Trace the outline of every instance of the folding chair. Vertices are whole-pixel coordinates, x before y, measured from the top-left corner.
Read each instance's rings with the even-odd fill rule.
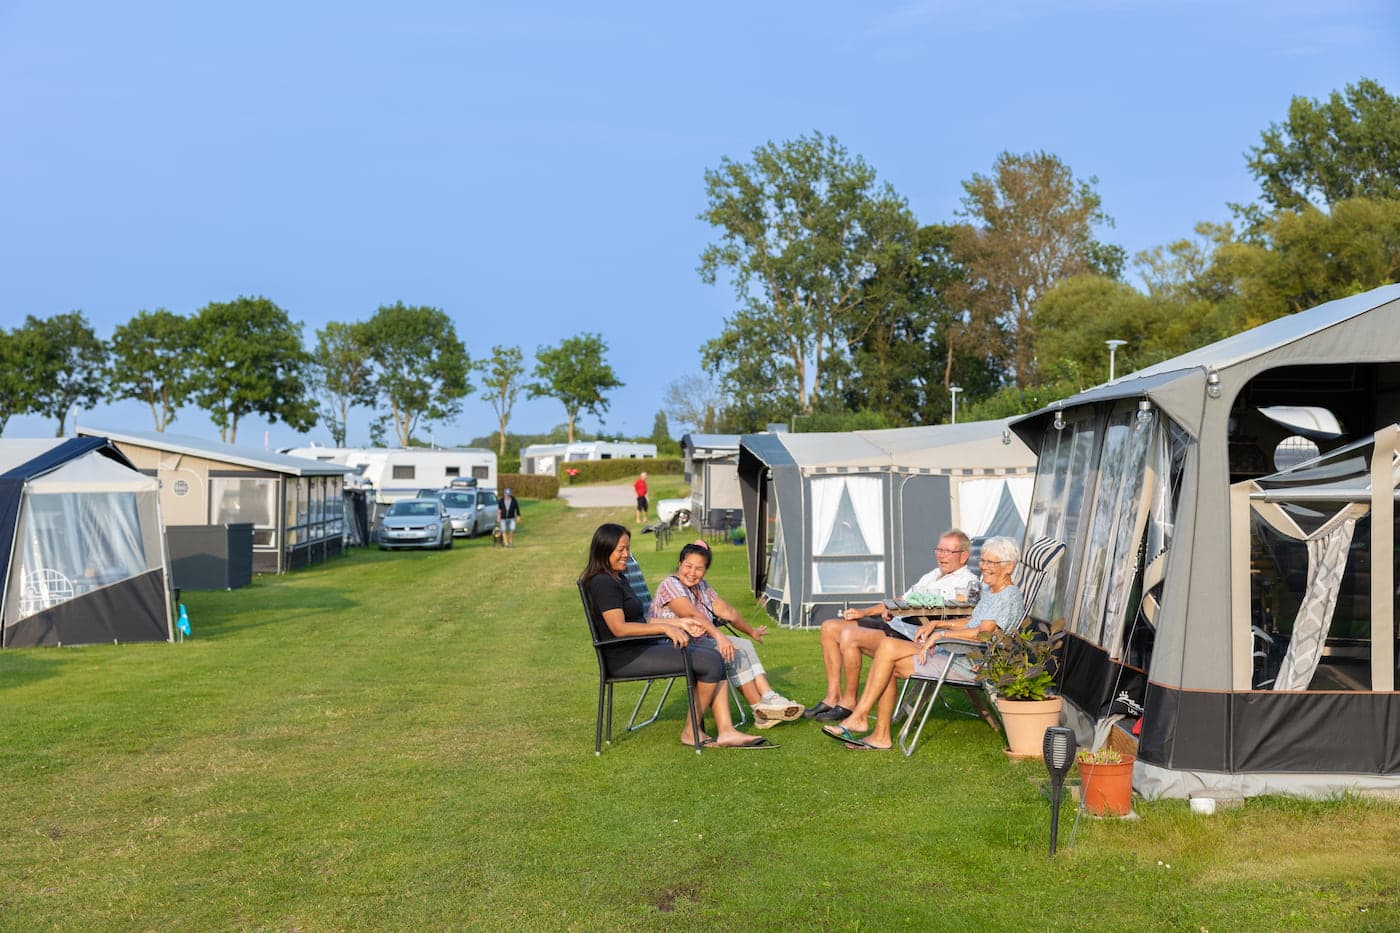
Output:
[[[693,735],[698,737],[701,733],[699,716],[695,701],[693,676],[688,652],[678,652],[678,661],[673,675],[669,678],[656,712],[645,722],[634,725],[637,713],[655,676],[622,676],[612,670],[610,664],[610,648],[642,640],[654,640],[656,635],[615,637],[595,612],[584,583],[580,582],[578,587],[599,667],[599,690],[595,737],[595,755],[600,755],[604,739],[611,745],[613,697],[613,684],[621,682],[647,681],[625,731],[634,731],[656,720],[675,677],[682,676],[686,678],[689,710]],[[701,749],[698,744],[695,752],[700,753]]]
[[[937,646],[949,655],[942,669],[935,677],[915,675],[906,680],[895,709],[903,706],[904,696],[910,685],[917,681],[920,688],[899,735],[900,747],[906,757],[912,755],[936,700],[944,686],[954,687],[964,691],[977,713],[998,731],[1004,731],[995,714],[985,683],[979,679],[965,680],[950,674],[954,661],[984,647],[984,643],[978,640],[940,639]],[[1025,626],[1037,597],[1049,572],[1060,559],[1066,548],[1064,543],[1052,538],[1041,537],[1024,549],[1012,578],[1022,593],[1025,609],[1023,616],[1009,633],[1016,634]],[[917,717],[918,725],[911,738],[909,732]],[[934,689],[927,697],[930,685]]]

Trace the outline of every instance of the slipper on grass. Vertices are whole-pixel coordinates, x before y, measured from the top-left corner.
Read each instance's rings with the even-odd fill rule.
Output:
[[[863,741],[859,741],[855,743],[845,743],[845,747],[849,750],[857,750],[890,751],[893,747],[883,747],[872,745]]]
[[[770,742],[766,737],[754,737],[750,741],[737,745],[724,745],[714,744],[708,747],[723,749],[772,749],[781,747],[778,744]]]
[[[852,747],[874,748],[874,746],[870,746],[860,738],[851,733],[848,727],[823,727],[821,731],[825,734],[837,741]]]

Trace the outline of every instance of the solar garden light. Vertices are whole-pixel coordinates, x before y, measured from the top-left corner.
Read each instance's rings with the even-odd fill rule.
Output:
[[[1059,814],[1064,778],[1075,759],[1077,744],[1074,731],[1066,727],[1051,727],[1046,729],[1043,741],[1043,757],[1051,780],[1051,815],[1049,853],[1053,856],[1056,850]]]

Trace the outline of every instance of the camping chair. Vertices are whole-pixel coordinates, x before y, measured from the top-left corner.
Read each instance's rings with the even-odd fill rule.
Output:
[[[75,598],[74,583],[61,571],[43,568],[24,572],[21,585],[20,616],[29,616]]]
[[[626,731],[634,731],[656,720],[675,677],[685,676],[688,689],[688,705],[692,726],[692,735],[697,737],[701,734],[699,714],[695,704],[694,681],[688,652],[679,652],[679,662],[673,676],[669,679],[655,713],[645,722],[634,724],[638,712],[654,678],[634,676],[618,675],[611,670],[609,648],[641,639],[655,639],[651,635],[622,637],[614,636],[608,628],[597,619],[585,585],[581,580],[578,587],[599,667],[599,690],[595,736],[595,755],[600,755],[604,739],[611,745],[613,684],[646,680],[646,685],[629,721]],[[700,754],[701,748],[697,743],[696,752]]]
[[[626,582],[642,605],[644,614],[650,619],[651,595],[639,565],[634,558],[629,555],[625,575]],[[629,724],[628,732],[655,721],[675,679],[670,677],[667,682],[653,715],[645,721],[633,727],[631,723],[635,718],[651,686],[650,680],[644,687]],[[748,720],[741,697],[739,686],[728,674],[728,669],[726,665],[726,673],[730,683],[729,695],[736,711],[735,726],[744,726]],[[725,628],[732,634],[738,635],[729,623],[712,617],[712,621]]]
[[[949,655],[942,669],[935,678],[915,675],[906,680],[896,707],[898,711],[903,705],[905,692],[914,681],[919,682],[919,689],[899,736],[900,747],[906,757],[912,755],[935,702],[944,686],[962,689],[978,714],[999,731],[1004,731],[995,717],[986,684],[979,679],[965,680],[949,673],[954,661],[984,647],[984,643],[976,640],[940,639],[937,645]],[[1043,536],[1028,546],[1022,554],[1012,579],[1022,592],[1025,608],[1024,614],[1008,634],[1016,635],[1025,626],[1037,597],[1048,574],[1062,556],[1066,548],[1065,543]],[[917,717],[918,725],[911,738],[908,734]],[[927,697],[930,685],[934,688]]]

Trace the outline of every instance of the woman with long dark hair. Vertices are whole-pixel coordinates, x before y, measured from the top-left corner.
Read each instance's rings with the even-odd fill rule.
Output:
[[[607,523],[596,528],[590,546],[587,566],[580,579],[588,593],[596,618],[614,637],[657,636],[607,648],[614,672],[631,676],[645,676],[656,671],[658,676],[667,676],[676,669],[677,651],[688,651],[695,680],[695,700],[702,719],[707,709],[714,716],[715,736],[693,735],[690,717],[686,717],[681,736],[682,744],[732,748],[777,747],[762,737],[751,736],[735,729],[731,718],[723,658],[712,644],[692,644],[692,637],[706,634],[706,629],[691,619],[646,620],[642,605],[624,579],[630,548],[630,533],[622,525]]]

